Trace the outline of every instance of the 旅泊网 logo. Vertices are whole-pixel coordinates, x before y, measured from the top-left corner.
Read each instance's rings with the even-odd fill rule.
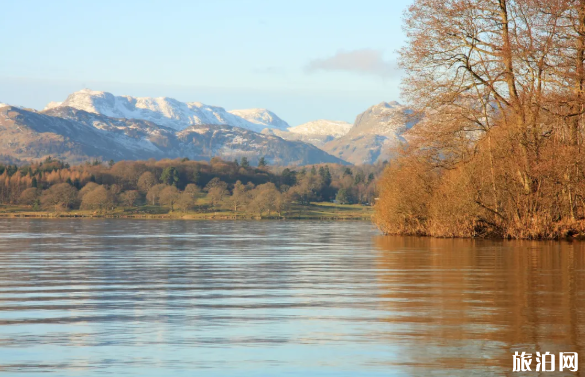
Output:
[[[542,372],[569,371],[574,372],[578,371],[578,354],[575,352],[560,352],[558,356],[549,352],[541,353],[537,351],[534,358],[532,353],[521,352],[516,352],[513,356],[513,372],[525,372],[529,371]]]

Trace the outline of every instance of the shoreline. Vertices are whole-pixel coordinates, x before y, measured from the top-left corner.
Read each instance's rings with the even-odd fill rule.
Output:
[[[0,219],[70,219],[74,218],[87,219],[135,219],[158,220],[250,220],[254,220],[258,221],[263,220],[319,220],[342,221],[372,221],[371,216],[279,216],[263,216],[261,217],[247,216],[207,215],[203,214],[196,216],[192,214],[174,215],[90,215],[74,213],[0,213]]]
[[[298,206],[282,215],[270,214],[260,216],[246,213],[238,213],[229,210],[207,211],[168,211],[162,208],[141,209],[140,207],[130,208],[118,208],[105,213],[101,212],[78,210],[56,211],[35,211],[23,206],[0,207],[0,219],[24,218],[33,219],[63,219],[72,218],[95,219],[136,219],[159,220],[280,220],[319,220],[342,221],[372,221],[373,211],[372,207],[353,205],[337,205],[329,203],[313,203],[307,206]]]

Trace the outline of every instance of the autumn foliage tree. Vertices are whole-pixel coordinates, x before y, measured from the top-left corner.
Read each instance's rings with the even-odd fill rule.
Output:
[[[106,212],[114,206],[114,195],[112,192],[102,185],[100,185],[95,188],[84,195],[81,204],[81,209],[95,210],[102,211]]]
[[[48,209],[52,209],[56,211],[68,209],[74,206],[77,201],[77,190],[72,186],[67,183],[60,183],[52,186],[42,194],[41,199],[41,203],[44,208]]]
[[[585,156],[582,150],[585,76],[585,1],[569,0],[416,0],[406,13],[405,22],[407,44],[401,52],[401,63],[407,74],[402,89],[420,121],[408,135],[409,148],[399,151],[379,184],[380,196],[376,217],[379,227],[387,233],[423,234],[441,236],[499,236],[521,238],[548,238],[574,234],[584,231],[585,209]]]
[[[16,165],[0,165],[0,206],[8,204],[27,206],[36,211],[42,208],[46,210],[88,210],[112,216],[136,214],[160,213],[173,210],[207,212],[232,211],[239,216],[285,216],[292,203],[296,206],[307,206],[313,202],[333,200],[339,189],[348,194],[352,203],[371,203],[375,193],[375,179],[382,170],[383,164],[350,167],[334,164],[322,164],[305,167],[285,167],[269,166],[253,167],[243,159],[243,165],[216,157],[208,161],[192,161],[188,159],[135,161],[121,161],[106,165],[98,159],[77,165],[71,166],[65,162],[49,158],[39,162]]]

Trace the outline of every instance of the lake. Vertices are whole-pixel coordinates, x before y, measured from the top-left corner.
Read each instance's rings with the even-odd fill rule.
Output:
[[[585,326],[585,249],[582,243],[458,240],[383,236],[368,222],[258,221],[40,220],[0,219],[0,374],[23,376],[319,376],[486,376],[511,375],[513,352],[583,352]]]

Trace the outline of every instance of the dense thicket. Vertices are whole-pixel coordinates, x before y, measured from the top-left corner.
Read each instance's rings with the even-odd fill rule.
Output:
[[[270,168],[261,158],[259,166],[253,168],[245,158],[240,161],[229,162],[216,158],[208,162],[189,161],[188,159],[110,162],[106,164],[100,161],[74,166],[49,158],[42,162],[21,166],[0,164],[0,204],[17,204],[30,206],[35,209],[57,211],[77,208],[102,212],[106,212],[117,206],[132,207],[149,205],[166,207],[170,210],[216,210],[220,209],[257,214],[272,213],[283,213],[291,203],[307,204],[317,201],[337,201],[343,204],[359,203],[368,204],[373,202],[376,176],[383,170],[383,164],[350,168],[335,164],[310,166],[299,168]]]
[[[482,236],[493,235],[518,238],[552,238],[582,233],[585,229],[585,154],[583,150],[583,114],[585,110],[585,0],[416,0],[406,13],[407,44],[401,53],[401,62],[407,73],[403,86],[405,95],[422,120],[409,134],[409,147],[397,152],[397,157],[387,169],[380,183],[380,198],[375,221],[384,232],[441,236]]]

